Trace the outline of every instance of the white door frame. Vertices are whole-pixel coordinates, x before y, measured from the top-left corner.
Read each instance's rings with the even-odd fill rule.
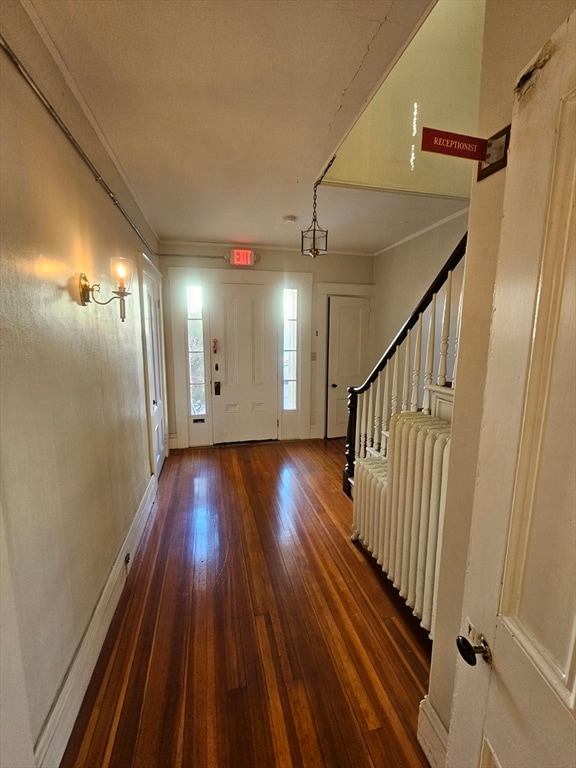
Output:
[[[375,294],[375,286],[362,284],[316,283],[315,288],[316,321],[312,349],[312,358],[314,369],[315,391],[315,424],[311,425],[310,437],[325,437],[327,433],[327,416],[326,412],[327,398],[326,394],[327,380],[329,296],[341,296],[366,297],[372,300]],[[371,320],[369,338],[373,338],[372,318]],[[377,352],[374,356],[374,366],[378,361]]]
[[[150,471],[153,476],[156,472],[153,427],[153,420],[151,407],[150,384],[147,350],[145,313],[144,276],[157,285],[160,305],[158,309],[159,338],[158,343],[159,360],[163,400],[162,404],[164,431],[163,439],[164,449],[164,459],[168,454],[168,426],[165,354],[162,297],[162,274],[145,253],[140,253],[138,265],[140,276],[139,285],[141,316],[142,340],[146,402]]]
[[[480,443],[464,595],[461,634],[475,636],[481,631],[493,650],[493,663],[470,667],[458,660],[446,760],[446,766],[572,766],[576,757],[576,726],[573,716],[576,666],[574,614],[555,598],[573,594],[572,578],[561,564],[570,563],[574,550],[563,536],[568,556],[563,557],[554,539],[544,548],[549,531],[565,531],[569,526],[570,495],[555,476],[568,477],[555,457],[566,452],[567,441],[574,438],[569,423],[574,410],[573,395],[565,388],[566,404],[552,397],[558,338],[565,332],[562,349],[573,351],[567,329],[573,333],[573,281],[564,277],[569,255],[573,258],[574,130],[576,79],[573,63],[576,19],[575,11],[525,70],[524,87],[518,86],[512,124],[512,137],[503,208],[506,214],[502,225]],[[547,591],[531,592],[532,612],[525,624],[520,606],[525,594],[524,580],[542,571],[535,554],[546,558],[546,573],[552,574],[553,587],[545,580]],[[559,605],[567,619],[564,627],[543,618],[542,605],[551,616],[550,606]],[[547,472],[549,498],[543,506],[538,485],[541,471]],[[552,632],[565,642],[560,654],[548,648]],[[573,360],[559,351],[565,381],[571,376],[566,370]],[[545,425],[551,413],[559,427]],[[549,401],[556,409],[546,410]]]
[[[272,289],[289,288],[298,288],[300,297],[299,322],[299,400],[300,408],[294,412],[284,412],[279,408],[280,427],[279,439],[295,438],[304,439],[310,437],[310,414],[311,350],[310,335],[313,275],[309,273],[285,273],[248,269],[220,268],[168,267],[169,284],[176,436],[171,447],[182,448],[189,447],[187,363],[186,289],[187,285],[213,283],[258,284],[269,285]],[[198,445],[212,445],[212,431],[211,422],[207,418]]]

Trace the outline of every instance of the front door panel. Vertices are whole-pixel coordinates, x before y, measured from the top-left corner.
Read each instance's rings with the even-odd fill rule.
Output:
[[[279,315],[275,289],[265,285],[212,284],[208,290],[208,303],[210,322],[211,346],[210,353],[212,388],[213,443],[276,439],[278,432],[278,341]]]

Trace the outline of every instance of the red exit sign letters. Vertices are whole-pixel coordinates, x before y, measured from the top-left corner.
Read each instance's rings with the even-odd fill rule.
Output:
[[[232,248],[229,254],[230,263],[235,266],[253,266],[255,262],[255,255],[253,250],[248,249]]]

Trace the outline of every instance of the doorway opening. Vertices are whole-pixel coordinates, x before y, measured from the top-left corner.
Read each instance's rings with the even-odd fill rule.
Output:
[[[181,447],[266,440],[306,438],[310,436],[310,316],[312,276],[216,270],[183,270],[170,269],[170,280],[176,434],[170,446]]]

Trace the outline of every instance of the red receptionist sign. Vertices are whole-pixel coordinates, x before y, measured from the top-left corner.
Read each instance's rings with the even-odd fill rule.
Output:
[[[422,131],[422,141],[421,150],[426,151],[466,158],[478,161],[485,161],[487,152],[487,140],[479,138],[424,127]]]

